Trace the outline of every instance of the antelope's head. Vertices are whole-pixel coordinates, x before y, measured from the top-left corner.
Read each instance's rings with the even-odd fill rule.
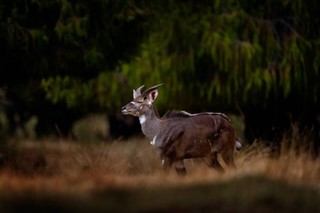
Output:
[[[144,86],[145,85],[140,86],[137,90],[133,90],[133,100],[126,105],[122,107],[122,113],[125,114],[129,114],[135,116],[140,116],[145,114],[150,108],[157,97],[158,96],[158,92],[157,88],[163,84],[159,84],[157,85],[149,88],[143,92],[141,94],[141,91]]]

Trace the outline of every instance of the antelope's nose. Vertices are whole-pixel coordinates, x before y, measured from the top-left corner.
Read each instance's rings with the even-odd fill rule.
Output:
[[[124,105],[121,109],[122,113],[124,111],[126,111],[126,107]]]

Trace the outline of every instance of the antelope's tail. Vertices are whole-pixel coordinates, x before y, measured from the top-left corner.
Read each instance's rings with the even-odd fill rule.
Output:
[[[242,145],[239,139],[240,138],[236,138],[236,140],[235,147],[237,151],[238,149],[238,151],[242,149]]]

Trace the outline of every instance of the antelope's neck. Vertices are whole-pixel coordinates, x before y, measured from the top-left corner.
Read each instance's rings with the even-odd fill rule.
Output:
[[[139,119],[141,126],[142,131],[146,137],[150,140],[154,140],[153,139],[159,132],[161,128],[161,121],[156,111],[153,106],[151,106],[149,111],[145,114],[140,116]]]

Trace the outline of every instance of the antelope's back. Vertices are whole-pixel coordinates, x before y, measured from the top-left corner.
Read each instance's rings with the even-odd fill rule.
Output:
[[[199,137],[204,137],[211,134],[216,133],[222,130],[227,130],[232,131],[234,130],[231,123],[229,118],[225,114],[219,113],[207,112],[192,114],[182,111],[173,111],[166,113],[163,117],[164,119],[168,119],[172,121],[176,124],[174,125],[178,125],[182,128],[184,128],[185,134],[189,134],[186,132],[191,132],[194,136]]]

